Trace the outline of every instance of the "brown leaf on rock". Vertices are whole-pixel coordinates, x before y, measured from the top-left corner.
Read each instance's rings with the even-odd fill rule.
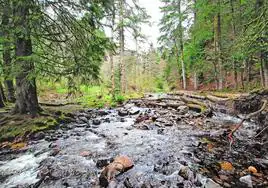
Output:
[[[230,162],[226,161],[222,161],[224,162],[220,162],[221,169],[227,171],[231,171],[235,168],[233,166]]]
[[[80,154],[80,156],[85,157],[89,156],[91,153],[88,151],[82,151]]]
[[[14,143],[11,145],[11,149],[16,149],[14,150],[18,149],[21,149],[25,147],[26,147],[26,143],[22,142],[18,142],[20,143]]]
[[[256,168],[253,166],[249,166],[248,169],[249,172],[255,174],[253,173],[257,173],[258,172]]]

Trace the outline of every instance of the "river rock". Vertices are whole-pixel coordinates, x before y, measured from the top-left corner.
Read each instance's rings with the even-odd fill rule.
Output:
[[[246,187],[253,188],[253,185],[251,175],[246,175],[248,176],[244,176],[239,179],[240,182],[244,183],[246,183],[244,184],[248,186]]]
[[[93,125],[100,125],[101,123],[102,122],[98,119],[95,119],[92,121]]]
[[[85,123],[83,124],[77,124],[76,127],[80,128],[85,127],[89,124]]]
[[[118,115],[122,117],[123,117],[128,115],[128,111],[123,109],[122,109],[118,111]]]
[[[130,115],[135,115],[139,114],[140,111],[139,108],[135,107],[131,108],[129,111]]]
[[[79,117],[79,121],[80,120],[85,123],[88,123],[88,119],[86,117],[82,116],[83,117]]]
[[[204,188],[222,188],[222,186],[221,186],[215,182],[211,179],[207,179],[206,184],[205,182]]]
[[[189,110],[189,107],[187,106],[180,106],[176,109],[180,112],[177,112],[181,115],[182,115],[186,114]]]
[[[96,165],[97,168],[102,168],[106,166],[114,160],[111,158],[107,159],[101,159],[97,160]]]
[[[107,111],[103,110],[99,110],[98,113],[99,116],[104,116],[109,114]]]
[[[58,148],[53,148],[53,149],[50,154],[50,156],[56,156],[61,150]]]
[[[38,132],[33,135],[33,139],[36,140],[40,140],[45,138],[45,133],[41,131],[42,132]]]

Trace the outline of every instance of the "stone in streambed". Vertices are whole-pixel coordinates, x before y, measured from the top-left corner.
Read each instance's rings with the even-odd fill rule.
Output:
[[[125,110],[122,109],[118,111],[118,115],[122,117],[127,116],[128,115],[128,111],[126,110]]]
[[[111,158],[107,159],[101,159],[97,160],[96,165],[97,168],[102,168],[106,166],[109,166],[107,165],[113,161],[113,159]]]
[[[35,140],[40,140],[45,138],[45,133],[41,131],[42,132],[38,132],[34,134],[32,139]]]
[[[103,110],[99,110],[98,113],[99,116],[104,116],[109,114],[107,111]]]
[[[83,117],[79,117],[79,121],[80,120],[85,123],[88,123],[88,119],[87,118],[82,116]]]
[[[117,174],[122,173],[132,168],[134,165],[132,161],[129,157],[125,156],[119,156],[115,158],[114,161],[107,166],[106,167],[101,173],[100,178],[99,176],[99,181],[101,186],[106,187],[110,184],[116,175]]]
[[[222,188],[222,186],[221,186],[215,182],[211,179],[207,179],[206,184],[205,182],[204,188]]]
[[[252,188],[253,187],[251,175],[246,175],[248,176],[244,176],[239,179],[240,182],[244,183],[247,187]]]
[[[93,125],[100,125],[101,123],[102,122],[98,119],[94,119],[92,122]]]
[[[181,115],[185,115],[184,114],[188,113],[189,109],[189,107],[187,106],[179,106],[177,109],[179,114]]]

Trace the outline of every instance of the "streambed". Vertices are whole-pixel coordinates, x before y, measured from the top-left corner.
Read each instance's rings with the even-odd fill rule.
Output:
[[[236,175],[251,165],[255,165],[261,172],[260,178],[254,176],[252,185],[259,187],[268,187],[266,174],[267,150],[263,150],[261,154],[252,155],[253,159],[249,161],[244,157],[245,153],[242,154],[243,162],[239,161],[237,157],[240,143],[246,153],[245,145],[249,143],[248,139],[256,134],[257,125],[252,122],[247,122],[236,134],[238,140],[231,151],[227,151],[229,148],[228,141],[225,135],[231,125],[240,122],[239,118],[216,112],[212,117],[201,118],[196,112],[188,111],[182,116],[177,109],[169,108],[155,108],[139,107],[130,102],[119,108],[109,109],[90,109],[75,113],[75,120],[71,123],[60,125],[59,129],[46,132],[44,138],[40,140],[30,141],[25,149],[21,152],[15,151],[1,150],[0,157],[0,187],[6,188],[17,187],[53,187],[57,188],[66,187],[99,187],[99,176],[103,168],[116,156],[128,156],[134,163],[134,167],[125,173],[118,175],[109,187],[205,187],[209,188],[220,187],[244,187],[251,186],[246,182],[240,181],[238,176],[246,176],[250,174]],[[223,172],[217,164],[223,160],[231,162],[235,166],[234,170]],[[260,167],[260,162],[254,162],[254,158],[261,158],[263,167]],[[213,147],[207,150],[209,143],[213,143]],[[222,173],[225,177],[221,178]]]

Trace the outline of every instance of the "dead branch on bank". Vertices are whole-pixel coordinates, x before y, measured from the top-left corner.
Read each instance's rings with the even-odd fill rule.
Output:
[[[245,117],[242,120],[228,135],[228,139],[230,140],[230,150],[231,148],[231,147],[233,143],[234,139],[233,141],[233,136],[236,131],[242,126],[245,121],[257,115],[263,111],[265,109],[268,102],[266,99],[265,101],[264,99],[263,104],[260,110],[257,111],[249,114]]]

